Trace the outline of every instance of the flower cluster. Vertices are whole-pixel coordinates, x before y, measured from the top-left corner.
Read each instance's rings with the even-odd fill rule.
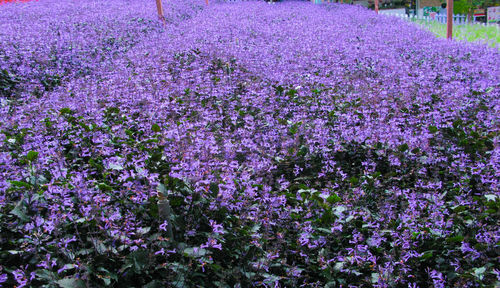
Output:
[[[484,45],[441,40],[397,18],[380,16],[360,6],[287,2],[270,5],[261,2],[213,3],[178,1],[165,3],[166,23],[156,21],[156,7],[148,1],[107,0],[75,1],[44,1],[2,6],[0,29],[0,264],[0,279],[5,285],[116,286],[228,287],[275,286],[339,287],[343,285],[386,287],[478,287],[498,284],[496,265],[500,235],[498,228],[500,201],[500,52]]]

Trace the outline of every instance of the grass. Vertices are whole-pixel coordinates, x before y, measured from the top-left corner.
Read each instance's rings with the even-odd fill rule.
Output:
[[[453,25],[453,38],[455,39],[472,42],[482,42],[486,43],[490,46],[500,48],[500,31],[499,27],[495,25],[485,26],[478,24],[468,24],[464,25]],[[446,24],[441,23],[433,21],[415,20],[420,26],[428,30],[434,34],[439,37],[446,37]]]

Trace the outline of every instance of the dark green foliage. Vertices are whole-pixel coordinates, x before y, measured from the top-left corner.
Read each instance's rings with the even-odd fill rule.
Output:
[[[0,96],[6,97],[9,98],[13,97],[16,91],[19,80],[17,80],[16,76],[9,73],[10,72],[4,69],[0,69]]]

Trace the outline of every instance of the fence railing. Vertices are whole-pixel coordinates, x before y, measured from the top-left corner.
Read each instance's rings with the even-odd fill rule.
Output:
[[[453,14],[453,23],[457,25],[466,24],[468,23],[468,20],[466,15],[455,14],[454,16]],[[434,20],[440,23],[447,23],[447,15],[435,15],[434,18]]]
[[[447,22],[447,15],[440,15],[438,14],[430,16],[424,16],[410,15],[398,13],[393,13],[381,12],[380,14],[397,17],[409,20],[419,20],[429,22],[434,21],[440,23],[446,24]],[[453,16],[453,21],[454,25],[475,24],[481,24],[486,26],[488,24],[484,23],[480,23],[473,21],[476,20],[470,21],[466,15],[456,14],[454,15]]]

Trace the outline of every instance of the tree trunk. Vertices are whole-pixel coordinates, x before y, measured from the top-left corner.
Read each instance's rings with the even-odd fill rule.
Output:
[[[468,22],[472,22],[473,18],[474,7],[473,6],[472,0],[468,0],[468,4],[469,8],[468,11],[467,20]]]

